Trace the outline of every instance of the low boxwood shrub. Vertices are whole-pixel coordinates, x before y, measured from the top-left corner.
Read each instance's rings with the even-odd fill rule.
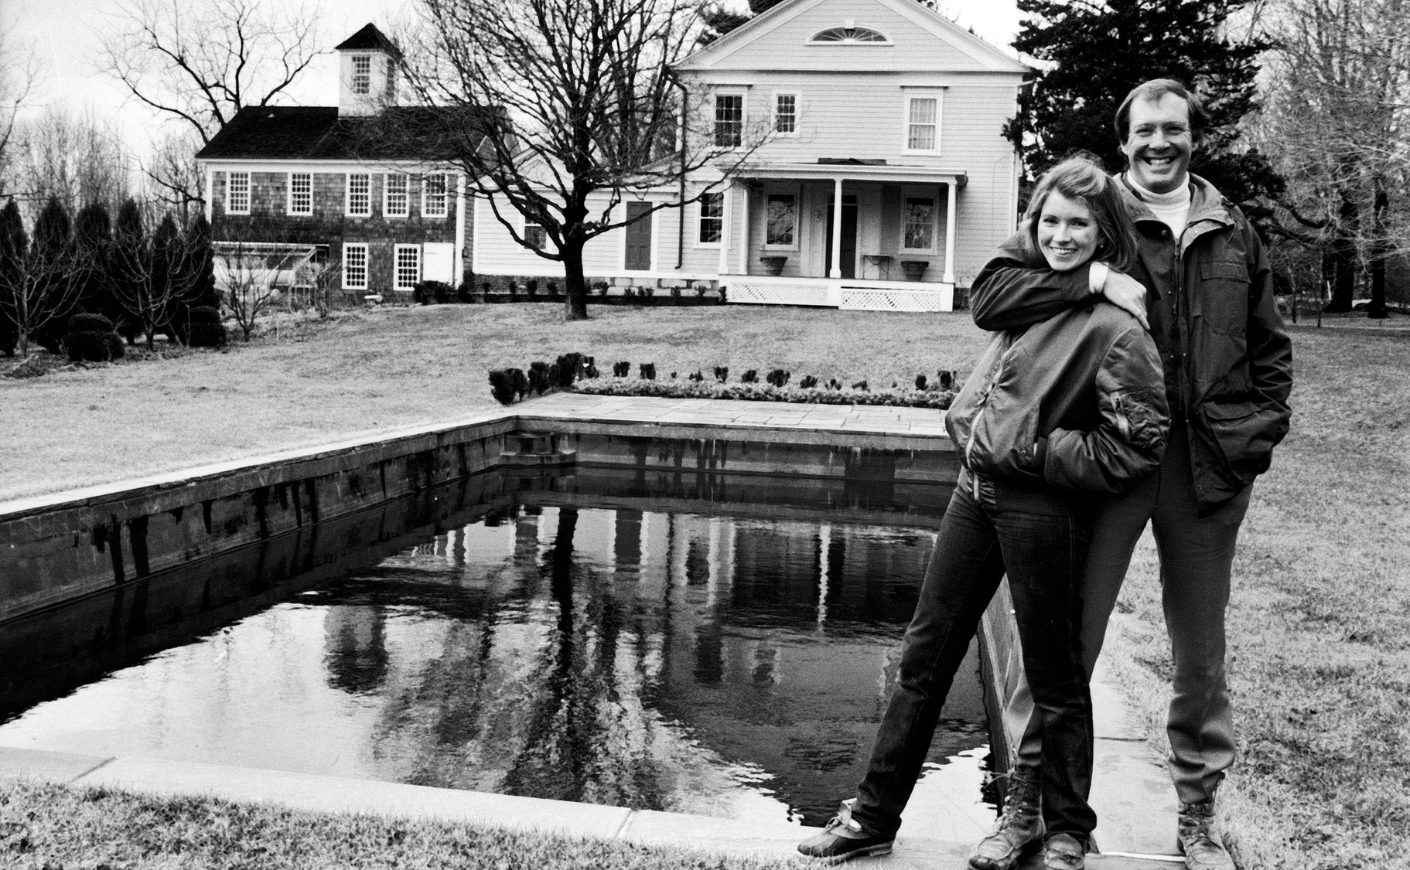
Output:
[[[189,329],[188,342],[191,347],[204,347],[217,348],[224,347],[228,341],[228,333],[223,325],[220,313],[216,307],[199,306],[189,309]]]
[[[522,369],[510,367],[490,371],[488,376],[492,394],[495,399],[502,404],[507,405],[524,398],[529,392],[529,381]]]
[[[112,321],[100,314],[78,313],[70,318],[64,340],[64,346],[71,361],[102,362],[123,357],[125,351],[120,338],[115,332]]]

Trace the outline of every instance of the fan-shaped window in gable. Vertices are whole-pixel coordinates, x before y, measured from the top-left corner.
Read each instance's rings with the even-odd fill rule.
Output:
[[[813,35],[809,42],[825,44],[890,44],[891,40],[887,36],[880,32],[870,28],[851,25],[826,29]]]

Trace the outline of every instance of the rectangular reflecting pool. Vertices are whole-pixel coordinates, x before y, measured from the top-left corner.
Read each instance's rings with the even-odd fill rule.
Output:
[[[134,582],[0,625],[0,745],[116,756],[147,756],[663,810],[822,824],[860,780],[949,489],[923,486],[924,495],[807,478],[585,469],[547,475],[488,472]],[[981,792],[990,736],[974,647],[954,688],[914,802],[941,801],[992,814]]]

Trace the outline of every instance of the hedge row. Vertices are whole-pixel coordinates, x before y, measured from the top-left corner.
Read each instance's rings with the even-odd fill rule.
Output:
[[[753,382],[732,384],[700,380],[667,380],[631,379],[618,377],[575,382],[571,388],[574,392],[591,395],[630,396],[669,398],[730,399],[738,400],[841,405],[896,406],[948,409],[956,394],[953,390],[921,390],[905,388],[872,391],[854,388],[802,387]]]

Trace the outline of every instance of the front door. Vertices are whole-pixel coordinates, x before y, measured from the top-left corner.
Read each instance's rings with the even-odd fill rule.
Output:
[[[626,207],[627,225],[625,229],[625,261],[624,266],[625,270],[650,271],[652,264],[652,219],[649,215],[650,204],[642,202],[627,202]]]
[[[840,264],[841,278],[855,279],[856,245],[858,214],[857,198],[853,195],[843,195],[842,222],[840,245]],[[834,198],[829,196],[827,213],[826,264],[826,275],[831,276],[834,224]]]

